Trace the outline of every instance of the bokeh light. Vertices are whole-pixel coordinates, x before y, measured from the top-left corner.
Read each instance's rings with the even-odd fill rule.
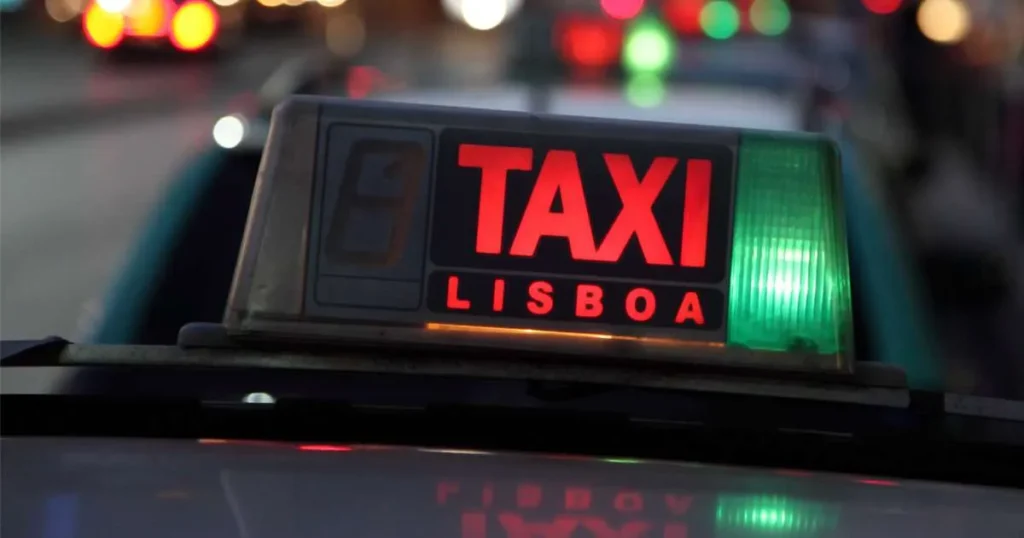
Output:
[[[130,12],[126,14],[130,34],[138,36],[154,36],[161,35],[165,30],[166,14],[164,0],[133,0]]]
[[[71,20],[83,12],[83,0],[45,0],[45,9],[47,13],[54,21],[63,23]]]
[[[476,30],[484,31],[493,29],[500,25],[505,19],[508,13],[508,2],[505,0],[461,0],[461,16],[466,25]]]
[[[668,23],[677,31],[684,34],[694,34],[701,31],[700,16],[702,10],[705,4],[706,0],[665,0],[663,7],[663,12]]]
[[[358,16],[353,14],[340,14],[328,18],[325,27],[325,35],[326,45],[329,51],[336,55],[344,57],[353,56],[361,50],[365,42],[365,26],[362,19]]]
[[[666,92],[665,83],[660,75],[653,73],[639,73],[630,77],[627,81],[625,87],[625,96],[628,102],[638,107],[647,108],[652,108],[657,106],[663,102]]]
[[[246,129],[245,122],[239,117],[235,115],[231,115],[220,118],[215,124],[212,133],[214,141],[220,146],[227,149],[235,148],[241,143],[244,138]]]
[[[893,13],[900,8],[902,4],[902,0],[862,0],[864,7],[870,12],[881,15],[885,15]]]
[[[209,44],[217,31],[218,19],[216,12],[210,5],[202,1],[192,1],[184,4],[176,12],[171,23],[171,41],[179,50],[190,51],[198,50]]]
[[[102,9],[110,13],[122,13],[126,11],[131,4],[131,0],[96,0],[96,4]]]
[[[962,0],[923,0],[917,12],[917,23],[922,33],[928,38],[936,42],[950,44],[961,42],[971,29],[971,15],[969,9]]]
[[[731,38],[738,32],[740,25],[740,15],[734,4],[728,0],[712,0],[705,5],[701,12],[700,20],[702,28],[707,36],[714,39],[723,40]]]
[[[92,4],[87,10],[83,19],[83,27],[86,38],[94,46],[105,49],[113,48],[120,43],[124,35],[124,17],[119,14],[110,12],[100,7],[96,4]]]
[[[629,30],[625,38],[623,57],[623,61],[627,70],[634,73],[645,72],[660,72],[665,70],[670,66],[675,54],[675,42],[670,32],[655,19],[643,19],[636,22]]]
[[[645,0],[601,0],[600,4],[604,12],[610,17],[622,20],[626,20],[634,18],[640,14],[644,7]]]
[[[572,64],[583,67],[603,67],[612,63],[616,58],[622,45],[621,40],[621,35],[603,21],[579,19],[569,21],[565,24],[561,40],[561,52],[565,60]]]
[[[788,6],[785,0],[755,0],[750,9],[750,13],[751,23],[756,30],[762,34],[768,36],[777,36],[786,32],[790,26],[791,18],[791,14]]]

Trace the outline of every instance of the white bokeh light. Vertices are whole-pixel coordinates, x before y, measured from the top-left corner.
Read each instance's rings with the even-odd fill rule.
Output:
[[[244,121],[240,117],[233,115],[220,118],[215,124],[213,128],[213,140],[220,146],[226,149],[231,149],[237,147],[242,141],[245,135],[246,130]]]
[[[128,9],[131,3],[131,0],[96,0],[96,4],[105,11],[112,13],[123,13]]]
[[[461,15],[464,22],[471,28],[483,31],[494,29],[504,21],[509,12],[508,0],[462,0],[461,5]]]
[[[971,13],[969,7],[961,0],[923,0],[917,12],[917,23],[922,33],[930,39],[936,42],[946,44],[952,44],[962,41],[971,30]]]

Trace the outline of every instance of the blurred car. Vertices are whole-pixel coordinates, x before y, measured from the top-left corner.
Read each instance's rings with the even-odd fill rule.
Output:
[[[236,3],[230,6],[220,6],[206,0],[92,0],[82,14],[82,32],[88,43],[100,50],[110,53],[129,51],[170,51],[185,54],[195,54],[204,52],[230,50],[239,43],[243,27],[242,4]]]

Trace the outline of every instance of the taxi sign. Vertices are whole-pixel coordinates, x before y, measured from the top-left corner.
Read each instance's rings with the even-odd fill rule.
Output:
[[[440,344],[611,357],[843,372],[852,371],[852,322],[849,273],[837,149],[830,141],[812,135],[739,131],[676,125],[353,101],[324,97],[294,97],[276,109],[257,181],[224,325],[237,338],[320,338],[351,343]]]

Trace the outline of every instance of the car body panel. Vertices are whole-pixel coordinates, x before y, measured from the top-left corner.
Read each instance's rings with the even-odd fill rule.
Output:
[[[23,437],[5,439],[4,485],[20,493],[5,500],[2,513],[9,536],[74,536],[82,538],[162,537],[239,535],[254,538],[281,538],[299,536],[423,537],[570,536],[563,529],[575,530],[574,536],[659,536],[683,538],[767,536],[806,537],[844,536],[1015,537],[1024,521],[1019,509],[1024,493],[1013,490],[820,473],[641,460],[514,454],[435,448],[214,440],[151,440]]]

